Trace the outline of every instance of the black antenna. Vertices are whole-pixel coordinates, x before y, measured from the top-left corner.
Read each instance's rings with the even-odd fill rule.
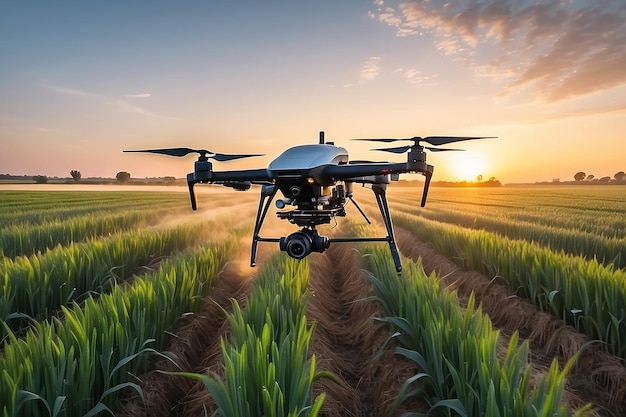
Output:
[[[319,134],[319,144],[323,144],[325,143],[324,136],[324,131],[320,131]]]

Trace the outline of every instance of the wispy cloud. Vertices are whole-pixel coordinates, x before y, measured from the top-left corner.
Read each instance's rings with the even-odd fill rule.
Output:
[[[604,106],[597,107],[581,108],[573,110],[563,111],[557,114],[550,116],[551,120],[552,119],[575,118],[587,116],[591,116],[599,114],[616,113],[626,113],[626,103],[620,103],[616,104],[611,104]]]
[[[150,98],[152,94],[148,93],[136,93],[134,94],[128,94],[124,97],[129,98]]]
[[[141,107],[134,105],[123,99],[117,99],[109,102],[110,107],[118,112],[138,114],[146,116],[154,117],[156,115],[149,111]]]
[[[165,119],[176,120],[176,118],[161,115],[131,103],[132,100],[150,98],[151,94],[147,92],[126,94],[121,98],[117,98],[113,99],[99,96],[95,94],[84,91],[74,88],[49,84],[42,85],[47,89],[65,95],[79,97],[95,97],[105,103],[114,111],[124,113],[129,113],[149,117]]]
[[[413,0],[402,2],[395,0],[376,0],[370,17],[394,28],[397,36],[406,37],[419,34],[432,36],[437,47],[443,54],[452,55],[481,75],[507,81],[502,95],[512,94],[522,88],[529,88],[548,102],[554,102],[626,84],[626,4],[621,0],[602,0],[578,3],[570,0],[545,0],[541,2],[518,0]]]
[[[415,85],[426,86],[438,85],[437,74],[426,75],[422,71],[415,68],[410,68],[402,71],[403,75],[408,82]]]
[[[371,56],[367,60],[362,66],[360,70],[360,78],[362,82],[371,81],[375,79],[379,75],[380,69],[380,65],[381,57],[375,56]]]
[[[95,96],[95,94],[87,92],[74,88],[55,85],[48,84],[44,84],[44,87],[49,90],[65,95],[80,97],[91,97]]]
[[[111,108],[116,111],[124,113],[128,113],[150,117],[164,119],[175,120],[179,120],[176,118],[155,113],[142,107],[130,103],[124,99],[117,99],[109,102],[108,103]]]

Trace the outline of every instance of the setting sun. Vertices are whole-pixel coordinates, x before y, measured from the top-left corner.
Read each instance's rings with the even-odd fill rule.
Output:
[[[454,177],[455,180],[460,181],[476,181],[478,176],[481,175],[485,179],[493,175],[489,171],[488,165],[485,159],[482,155],[476,153],[460,152],[458,153],[454,153],[454,156],[446,155],[446,157],[450,156],[449,161],[450,172]]]

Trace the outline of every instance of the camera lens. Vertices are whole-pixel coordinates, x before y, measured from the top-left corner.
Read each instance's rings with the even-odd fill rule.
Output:
[[[309,237],[301,233],[293,233],[290,237],[287,243],[287,252],[290,257],[297,259],[301,259],[307,256],[311,251],[311,243]]]

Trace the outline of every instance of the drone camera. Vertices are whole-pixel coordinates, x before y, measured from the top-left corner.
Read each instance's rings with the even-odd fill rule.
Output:
[[[281,237],[279,242],[280,250],[286,252],[291,257],[295,259],[303,259],[311,253],[314,252],[324,252],[329,247],[330,243],[328,237],[319,235],[316,230],[306,229],[301,230],[293,233],[287,237]]]

